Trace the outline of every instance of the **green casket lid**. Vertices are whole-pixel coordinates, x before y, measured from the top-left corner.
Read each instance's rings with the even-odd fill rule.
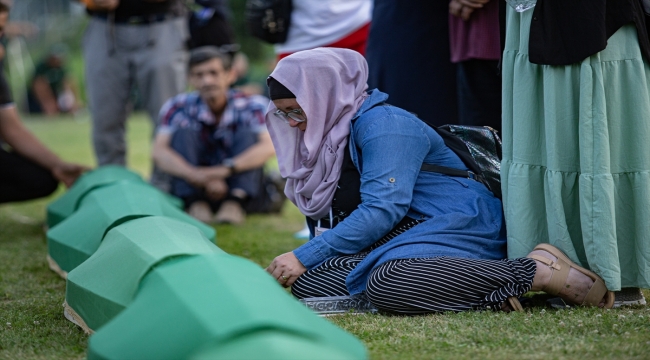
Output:
[[[311,358],[318,356],[311,351],[318,351],[322,358],[355,359],[367,359],[367,353],[363,344],[357,339],[305,307],[289,294],[259,266],[245,259],[225,254],[209,254],[170,259],[156,266],[146,275],[134,300],[127,308],[90,337],[88,359],[171,359],[204,358],[212,354],[234,358]],[[271,347],[271,343],[285,344],[282,349]]]
[[[128,181],[144,183],[140,175],[121,166],[107,165],[85,173],[81,176],[67,192],[47,206],[47,224],[50,228],[55,226],[73,213],[77,208],[82,198],[95,189],[112,184],[119,181]],[[182,208],[183,205],[181,200],[165,193],[165,197],[177,207]]]
[[[106,235],[98,249],[90,258],[68,273],[66,291],[66,303],[83,321],[88,330],[96,330],[123,310],[133,299],[143,276],[156,264],[173,257],[222,252],[219,248],[209,241],[197,227],[168,217],[152,216],[133,220],[111,229]]]
[[[216,233],[213,228],[197,220],[173,205],[164,197],[160,191],[145,183],[128,182],[118,182],[111,185],[99,188],[89,193],[83,198],[77,211],[47,232],[48,248],[48,255],[63,272],[69,272],[86,260],[96,251],[104,236],[109,230],[123,223],[138,218],[155,215],[173,218],[195,226],[209,239],[215,241]]]

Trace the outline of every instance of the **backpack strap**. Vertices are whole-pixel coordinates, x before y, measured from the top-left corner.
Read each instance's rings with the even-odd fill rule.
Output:
[[[483,176],[472,171],[468,171],[447,167],[435,165],[431,164],[423,163],[421,167],[422,171],[439,173],[450,176],[467,178],[485,184],[485,180]]]

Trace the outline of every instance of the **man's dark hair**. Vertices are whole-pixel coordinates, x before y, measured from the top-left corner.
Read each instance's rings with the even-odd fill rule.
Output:
[[[204,46],[193,49],[190,53],[188,68],[190,70],[195,66],[208,61],[215,59],[221,60],[222,65],[225,70],[230,70],[232,63],[232,58],[230,54],[222,52],[218,47],[214,46]]]
[[[6,3],[2,1],[0,1],[0,13],[9,12],[10,10],[10,6]]]

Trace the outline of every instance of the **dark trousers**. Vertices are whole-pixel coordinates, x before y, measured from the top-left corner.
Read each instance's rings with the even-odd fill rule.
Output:
[[[212,166],[221,164],[224,159],[234,157],[240,154],[257,142],[258,134],[244,128],[235,130],[231,146],[227,147],[220,141],[211,138],[207,139],[198,131],[190,129],[179,129],[172,135],[171,147],[189,163],[196,166]],[[230,190],[239,189],[244,190],[249,199],[254,198],[260,194],[263,174],[263,167],[235,174],[225,180]],[[193,202],[201,200],[207,201],[215,209],[220,206],[220,202],[209,199],[203,189],[197,188],[180,178],[172,178],[171,187],[171,193],[183,199],[187,207]]]
[[[44,197],[53,193],[58,188],[58,182],[53,176],[50,171],[13,152],[8,152],[0,147],[0,203],[16,202]]]
[[[471,59],[457,63],[457,85],[459,112],[459,123],[463,125],[489,126],[501,132],[501,78],[498,74],[498,60],[485,60]]]
[[[189,48],[192,49],[204,46],[213,46],[220,47],[224,45],[231,45],[235,43],[235,37],[232,25],[228,19],[216,12],[206,23],[200,23],[195,14],[192,14],[189,27],[190,31]],[[234,51],[230,53],[234,56]]]
[[[366,51],[366,57],[369,68],[368,89],[376,88],[390,95],[388,103],[414,113],[425,122],[435,126],[458,123],[456,91],[455,66],[450,60],[449,29],[448,19],[449,15],[448,2],[423,0],[396,1],[392,0],[375,0]]]

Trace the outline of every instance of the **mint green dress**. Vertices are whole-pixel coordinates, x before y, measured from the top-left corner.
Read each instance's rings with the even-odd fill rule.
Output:
[[[508,7],[506,40],[503,62],[503,144],[502,180],[503,201],[508,233],[508,257],[513,258],[526,256],[538,243],[550,243],[560,248],[573,260],[599,274],[610,290],[616,291],[623,287],[650,288],[650,67],[641,54],[634,25],[626,25],[611,36],[606,49],[575,64],[567,66],[536,65],[528,62],[528,45],[530,24],[533,9],[519,14]]]

